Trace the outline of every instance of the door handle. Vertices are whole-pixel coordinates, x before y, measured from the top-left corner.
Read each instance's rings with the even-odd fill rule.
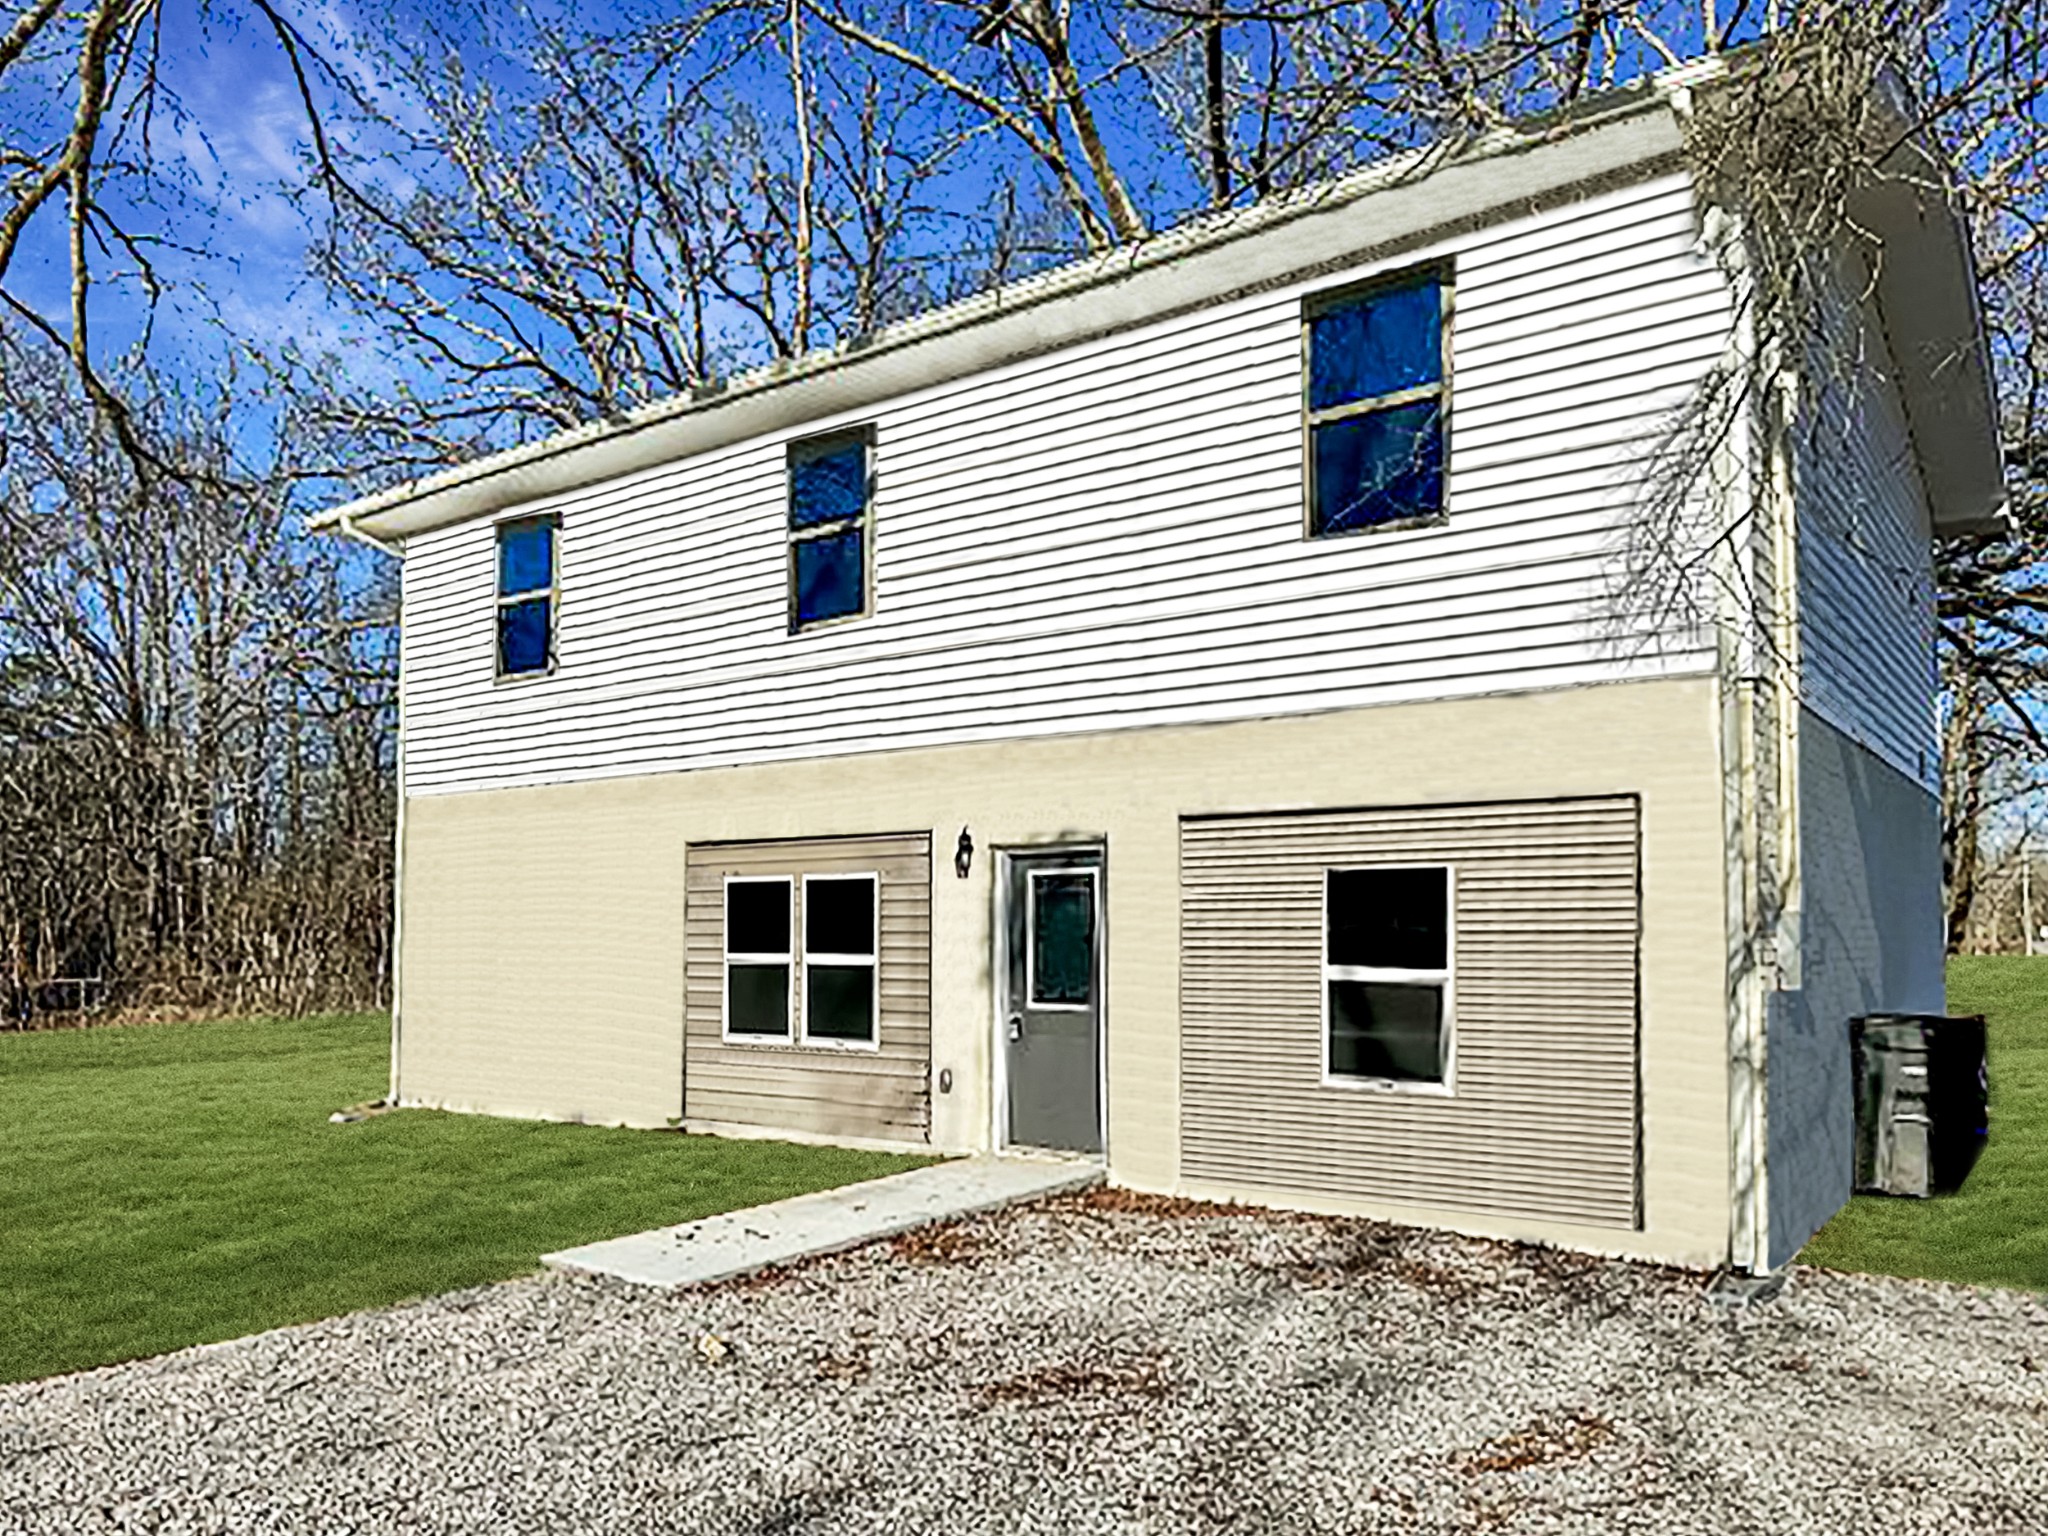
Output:
[[[1013,1013],[1009,1016],[1008,1025],[1008,1038],[1012,1041],[1020,1041],[1023,1037],[1023,1017],[1021,1013]]]

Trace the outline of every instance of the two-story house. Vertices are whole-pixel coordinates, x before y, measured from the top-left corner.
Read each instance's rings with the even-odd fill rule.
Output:
[[[1099,1156],[1127,1187],[1376,1216],[1695,1265],[1775,1266],[1839,1206],[1850,1187],[1849,1018],[1943,1006],[1931,539],[1998,525],[2001,477],[1970,255],[1954,210],[1906,175],[1857,206],[1885,259],[1846,276],[1832,310],[1852,377],[1802,392],[1789,419],[1747,415],[1729,454],[1776,470],[1704,476],[1700,490],[1742,581],[1703,587],[1720,612],[1633,620],[1618,587],[1674,413],[1743,339],[1734,265],[1716,258],[1683,150],[1694,72],[1445,154],[1414,156],[1017,283],[820,354],[368,496],[314,520],[403,550],[402,799],[392,1090],[407,1105],[961,1151],[1035,1147]]]

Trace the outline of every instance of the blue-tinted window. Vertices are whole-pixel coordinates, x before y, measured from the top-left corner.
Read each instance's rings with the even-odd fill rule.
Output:
[[[503,675],[514,675],[545,671],[550,663],[550,635],[551,599],[540,597],[501,605],[498,611],[498,668]]]
[[[798,541],[794,546],[794,623],[800,626],[859,614],[865,607],[864,533],[858,527],[839,533]]]
[[[1435,515],[1442,510],[1444,469],[1440,403],[1433,398],[1322,423],[1312,427],[1315,477],[1313,531],[1320,536]]]
[[[808,450],[800,444],[790,459],[790,520],[792,528],[803,529],[862,516],[866,509],[868,490],[868,444],[862,438],[820,451]]]
[[[511,596],[547,589],[553,585],[555,525],[553,519],[532,519],[500,525],[498,529],[498,590],[500,596]]]
[[[1309,533],[1317,537],[1440,518],[1445,506],[1445,276],[1433,270],[1396,284],[1377,287],[1356,295],[1312,301],[1307,320],[1307,373]]]
[[[794,443],[788,450],[788,509],[790,548],[790,628],[794,631],[816,624],[863,615],[869,608],[867,541],[872,524],[871,491],[872,435],[864,428]]]
[[[497,672],[504,677],[547,672],[553,661],[552,632],[556,570],[557,518],[547,516],[502,523],[496,527],[497,598]]]
[[[1310,320],[1309,408],[1314,412],[1363,401],[1442,381],[1441,284],[1433,273],[1428,278],[1406,286],[1378,290],[1357,299],[1320,309]]]

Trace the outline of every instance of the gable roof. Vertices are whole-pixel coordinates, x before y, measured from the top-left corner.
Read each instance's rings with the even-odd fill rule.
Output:
[[[1392,256],[1453,234],[1682,168],[1686,93],[1726,73],[1720,61],[1706,61],[1579,104],[1566,113],[1504,126],[1459,145],[1436,145],[1373,163],[1345,177],[1193,220],[1135,243],[972,296],[856,339],[489,455],[318,513],[307,526],[397,540],[867,406],[919,389],[1229,299]],[[1901,237],[1954,250],[1924,262],[1943,303],[1898,280],[1927,337],[1949,345],[1899,347],[1909,406],[1939,533],[1986,531],[1999,526],[2002,477],[1968,249],[1952,209],[1890,209]],[[1932,387],[1935,399],[1916,410],[1914,395]],[[1908,358],[1933,358],[1942,360],[1916,372]]]

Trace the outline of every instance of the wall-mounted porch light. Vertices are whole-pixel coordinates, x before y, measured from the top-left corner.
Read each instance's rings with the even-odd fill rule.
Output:
[[[954,866],[957,876],[962,879],[968,878],[971,868],[974,846],[968,829],[963,825],[958,840],[954,856]]]

